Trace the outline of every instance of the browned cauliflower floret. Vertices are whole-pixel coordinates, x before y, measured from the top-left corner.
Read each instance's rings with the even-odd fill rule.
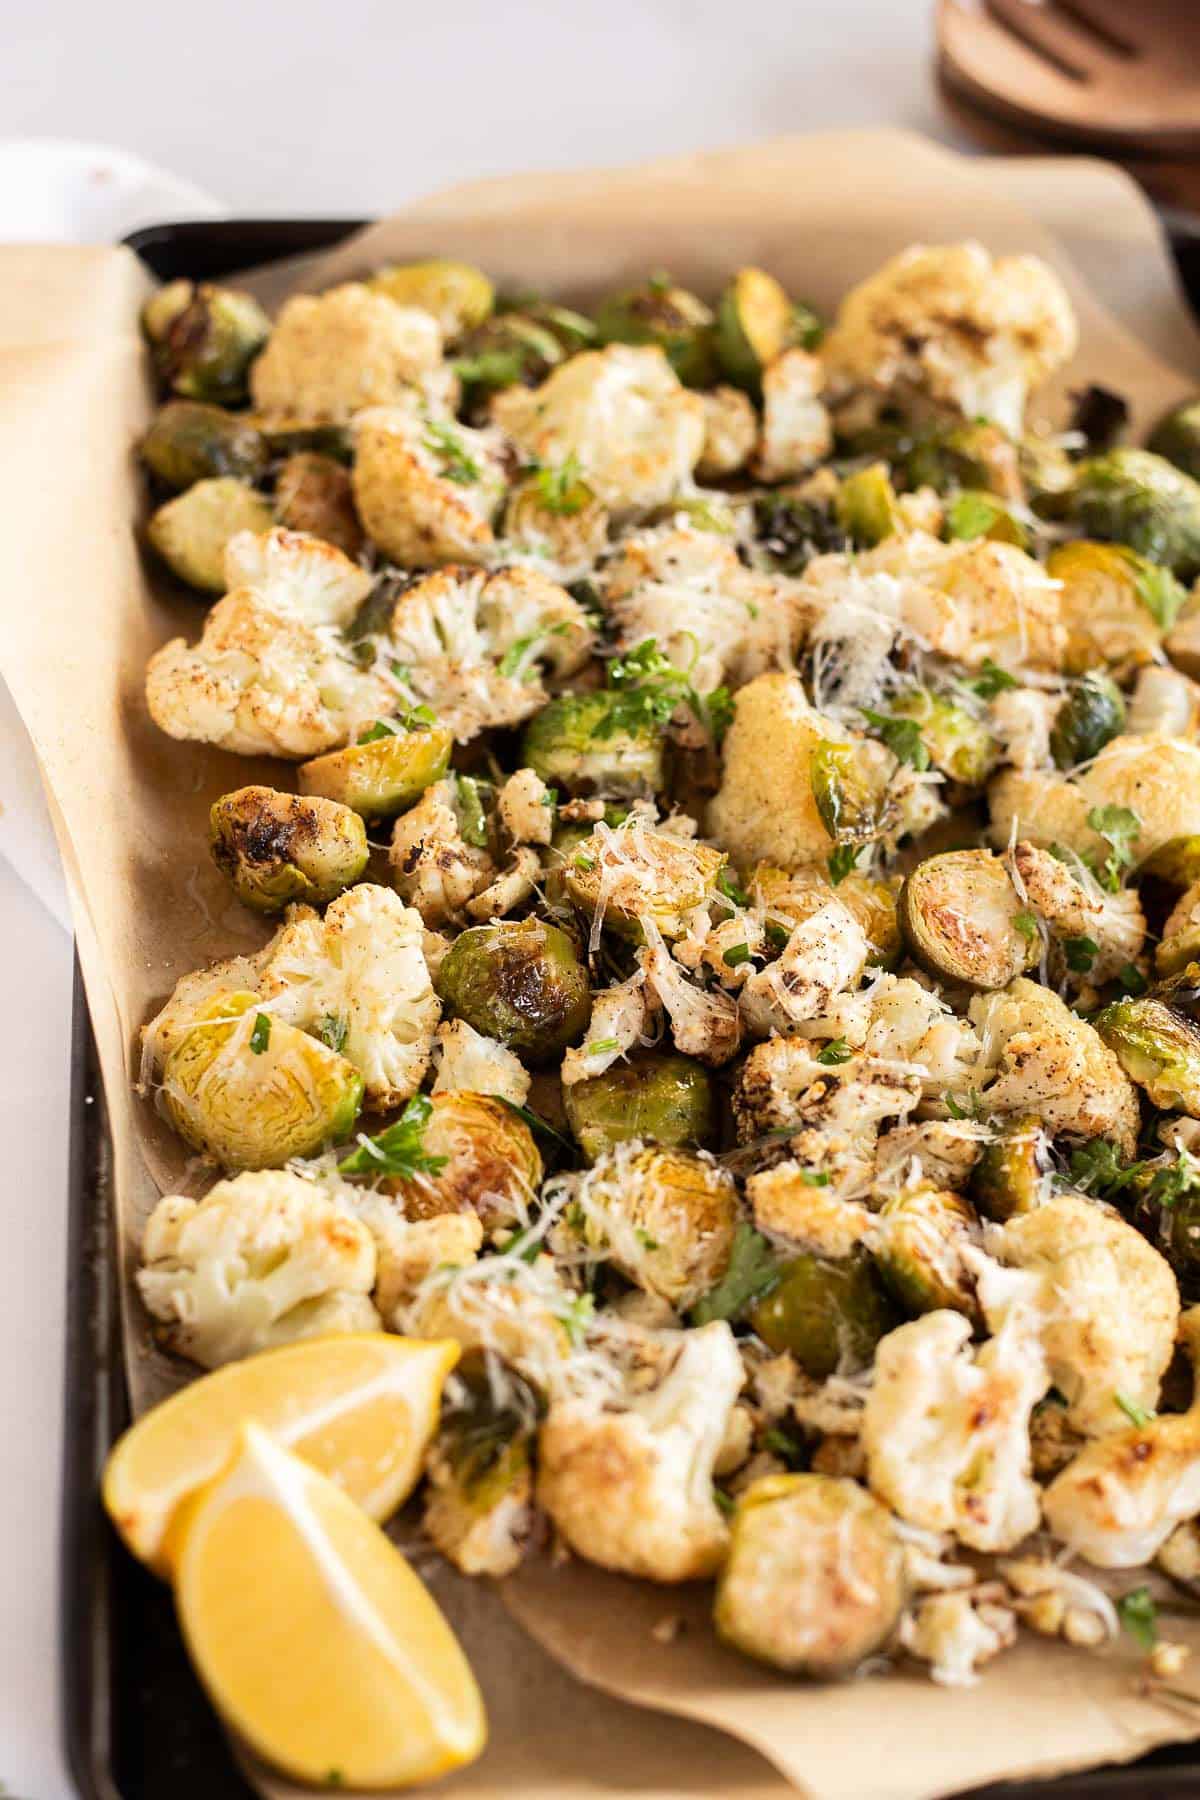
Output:
[[[435,928],[450,922],[465,923],[467,903],[484,890],[495,875],[495,866],[487,851],[468,844],[463,837],[456,802],[457,784],[451,776],[428,787],[419,802],[396,820],[389,855],[393,883],[402,897],[417,909],[427,927]]]
[[[987,1110],[1001,1115],[1035,1113],[1052,1134],[1078,1138],[1106,1137],[1130,1158],[1135,1150],[1141,1114],[1136,1090],[1113,1053],[1090,1024],[1073,1012],[1052,990],[1021,977],[999,992],[977,996],[970,1004],[970,1018],[984,1046],[976,1082]]]
[[[704,480],[719,480],[737,472],[745,466],[755,445],[758,433],[758,419],[750,399],[740,390],[724,384],[701,396],[704,406],[705,432],[703,448],[696,472]]]
[[[464,1019],[456,1019],[439,1024],[435,1036],[435,1055],[438,1061],[438,1072],[432,1088],[433,1093],[463,1091],[485,1095],[495,1095],[521,1106],[528,1097],[531,1079],[517,1055],[497,1040],[481,1034]]]
[[[998,1599],[961,1591],[948,1591],[922,1597],[900,1623],[899,1641],[908,1654],[930,1664],[930,1677],[940,1685],[958,1687],[972,1685],[978,1678],[978,1668],[1015,1643],[1017,1632],[1015,1612]]]
[[[1200,745],[1185,738],[1148,733],[1114,737],[1072,780],[1060,775],[1007,771],[993,782],[989,791],[992,842],[1007,844],[1014,833],[1041,845],[1060,844],[1082,856],[1103,862],[1111,849],[1096,827],[1105,808],[1128,809],[1135,817],[1127,848],[1139,865],[1174,839],[1200,835]]]
[[[536,390],[513,386],[495,397],[492,416],[529,460],[556,467],[573,457],[584,480],[603,505],[614,511],[662,505],[687,487],[705,441],[705,413],[702,399],[681,386],[660,348],[617,345],[576,355],[561,364]]]
[[[397,564],[411,568],[431,567],[451,559],[482,561],[495,543],[492,524],[507,486],[497,435],[430,417],[412,407],[372,408],[355,419],[354,497],[363,526],[376,545]]]
[[[1117,1396],[1149,1412],[1157,1405],[1160,1381],[1171,1357],[1180,1313],[1176,1279],[1164,1258],[1115,1211],[1075,1193],[1063,1192],[987,1234],[987,1250],[1011,1268],[1028,1272],[1032,1279],[1018,1282],[1002,1273],[980,1275],[979,1295],[990,1326],[1017,1310],[1033,1316],[1048,1358],[1053,1384],[1068,1401],[1067,1423],[1088,1437],[1120,1430],[1128,1421]]]
[[[719,1321],[682,1334],[677,1358],[667,1375],[650,1391],[632,1398],[624,1410],[605,1410],[588,1400],[567,1400],[552,1406],[539,1437],[537,1498],[571,1549],[586,1559],[617,1571],[666,1583],[713,1576],[728,1550],[728,1529],[714,1499],[713,1474],[743,1377],[741,1358],[728,1324]]]
[[[407,680],[415,696],[432,707],[440,722],[465,742],[485,728],[518,724],[546,704],[545,671],[565,677],[579,669],[590,651],[594,633],[582,608],[567,592],[544,575],[529,568],[504,569],[491,574],[449,566],[429,575],[400,595],[390,625],[390,652],[405,665]]]
[[[856,984],[866,962],[870,947],[860,922],[842,903],[833,897],[795,927],[779,957],[749,978],[740,995],[742,1019],[761,1036],[773,1030],[787,1030],[826,1011],[835,994]]]
[[[628,537],[602,575],[601,594],[622,648],[631,648],[650,638],[675,665],[685,668],[698,691],[707,692],[726,681],[739,685],[767,669],[789,663],[798,625],[789,591],[771,578],[745,567],[730,541],[689,524],[674,523]]]
[[[847,1257],[865,1239],[871,1228],[873,1216],[865,1206],[842,1198],[832,1188],[813,1184],[811,1170],[793,1162],[784,1162],[748,1177],[747,1194],[758,1228],[787,1239],[819,1255],[836,1259]]]
[[[253,403],[259,412],[312,423],[343,422],[364,407],[393,404],[403,399],[412,383],[442,362],[442,339],[437,323],[427,312],[403,306],[359,283],[346,283],[318,296],[297,294],[284,303],[268,342],[250,370]]]
[[[831,421],[820,397],[825,371],[819,358],[801,348],[789,349],[768,366],[763,375],[763,415],[762,430],[754,460],[754,472],[760,480],[775,483],[802,474],[829,454],[833,440]]]
[[[1074,354],[1078,333],[1070,302],[1058,276],[1033,256],[993,257],[977,242],[949,246],[913,246],[894,257],[844,298],[822,349],[831,389],[844,396],[861,396],[866,417],[892,405],[918,416],[933,411],[967,419],[988,418],[1019,435],[1029,392]]]
[[[199,643],[189,646],[183,638],[169,641],[149,660],[146,681],[146,701],[156,725],[173,737],[209,742],[238,753],[306,758],[345,743],[359,722],[391,709],[386,687],[376,676],[360,671],[344,650],[334,629],[351,619],[370,588],[370,577],[331,544],[278,529],[260,537],[242,533],[227,548],[226,565],[230,591],[208,613]]]
[[[781,671],[758,676],[737,694],[734,717],[725,740],[721,787],[709,807],[708,824],[713,837],[740,863],[768,862],[789,870],[809,863],[826,862],[834,843],[822,820],[813,791],[810,766],[812,751],[824,740],[842,738],[843,732],[811,707],[799,676]]]
[[[554,800],[549,788],[533,768],[523,767],[514,772],[501,787],[497,797],[497,804],[501,822],[514,843],[545,846],[550,844],[554,826]]]
[[[1044,921],[1053,940],[1084,940],[1093,947],[1087,953],[1087,979],[1096,986],[1109,980],[1139,957],[1146,935],[1145,918],[1137,891],[1129,887],[1112,893],[1101,887],[1081,863],[1072,868],[1048,851],[1023,840],[1015,845],[1009,861],[1017,889],[1029,908]]]

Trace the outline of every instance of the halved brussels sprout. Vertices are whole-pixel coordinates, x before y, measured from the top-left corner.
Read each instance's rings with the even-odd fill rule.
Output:
[[[889,463],[897,479],[909,492],[927,486],[943,497],[964,491],[977,491],[1015,501],[1023,497],[1017,447],[1001,428],[982,419],[969,422],[944,422],[915,429],[909,424],[881,423],[843,439],[839,448],[849,456],[881,456]]]
[[[1172,410],[1159,421],[1147,440],[1147,449],[1164,458],[1194,479],[1200,480],[1200,399],[1194,399]]]
[[[737,1186],[732,1176],[711,1159],[681,1148],[653,1147],[619,1158],[610,1153],[599,1158],[581,1186],[582,1236],[595,1249],[603,1249],[614,1266],[635,1284],[684,1312],[723,1278],[729,1265],[739,1213]]]
[[[772,568],[788,574],[801,574],[816,555],[843,550],[846,546],[846,535],[832,508],[787,490],[772,490],[756,496],[754,502],[755,532]]]
[[[537,1426],[546,1409],[543,1395],[515,1369],[492,1352],[471,1347],[464,1352],[447,1384],[439,1431],[428,1455],[429,1484],[423,1527],[440,1553],[465,1574],[503,1575],[517,1567],[532,1525],[532,1454]]]
[[[599,691],[564,695],[551,701],[526,724],[521,741],[521,760],[546,782],[576,794],[597,792],[622,797],[660,793],[665,785],[663,732],[631,709],[628,694],[617,691]]]
[[[1073,684],[1055,716],[1050,735],[1050,747],[1056,767],[1065,770],[1091,760],[1113,738],[1120,734],[1125,725],[1126,709],[1123,695],[1108,676],[1098,672],[1091,672]]]
[[[856,545],[873,547],[902,529],[902,520],[886,462],[876,462],[845,477],[839,485],[835,500],[835,511],[838,524]]]
[[[737,272],[718,304],[714,344],[722,372],[732,383],[753,393],[760,391],[762,371],[790,346],[799,341],[795,307],[781,284],[762,269],[747,266]]]
[[[1073,484],[1064,494],[1044,498],[1038,505],[1048,516],[1068,519],[1086,536],[1123,543],[1153,563],[1167,567],[1183,580],[1190,580],[1200,573],[1200,483],[1152,451],[1120,447],[1078,464]]]
[[[905,879],[898,905],[899,925],[914,961],[936,978],[985,990],[1002,988],[1038,959],[1040,939],[1021,930],[1018,921],[1024,908],[1002,862],[988,849],[949,851],[924,859]]]
[[[713,315],[709,307],[693,293],[672,284],[667,278],[653,279],[609,297],[596,309],[595,326],[600,344],[619,343],[659,346],[663,351],[681,382],[692,387],[710,386],[717,376],[712,337]]]
[[[972,1228],[978,1223],[970,1205],[959,1194],[927,1185],[906,1189],[888,1199],[880,1210],[874,1254],[876,1265],[888,1289],[906,1312],[914,1315],[949,1307],[977,1321],[979,1313],[974,1281],[962,1253],[972,1242]]]
[[[1128,1076],[1144,1090],[1154,1105],[1165,1110],[1179,1110],[1200,1118],[1200,1026],[1153,995],[1118,1000],[1101,1010],[1092,1023],[1117,1057]]]
[[[1037,1114],[1010,1117],[984,1147],[972,1173],[971,1192],[978,1207],[987,1218],[1000,1223],[1035,1209],[1042,1202],[1051,1165],[1049,1137]]]
[[[882,762],[868,761],[864,741],[845,742],[823,739],[810,752],[810,777],[814,800],[823,825],[831,838],[838,844],[861,845],[879,838],[890,823],[886,776]]]
[[[210,846],[214,859],[244,903],[258,911],[275,913],[293,901],[322,905],[360,878],[370,854],[362,818],[347,807],[322,797],[305,798],[261,786],[249,786],[224,795],[214,803],[210,813]]]
[[[485,1036],[493,1037],[536,1062],[549,1061],[581,1037],[590,1017],[589,980],[570,935],[558,928],[531,917],[521,922],[504,921],[473,927],[460,934],[440,964],[435,983],[438,994],[453,1015],[461,1017]]]
[[[156,415],[139,446],[140,457],[152,474],[170,488],[181,491],[206,478],[231,477],[254,483],[264,472],[270,455],[264,438],[246,419],[218,407],[192,401],[176,400],[166,403]]]
[[[537,386],[565,357],[564,345],[547,326],[517,311],[495,315],[465,337],[450,364],[461,380],[468,402],[474,405],[496,391],[518,384]]]
[[[228,541],[243,530],[258,534],[269,531],[275,523],[272,505],[245,482],[229,477],[201,480],[157,509],[146,524],[146,540],[176,576],[193,588],[218,595],[225,591],[224,554]]]
[[[364,535],[355,510],[351,477],[338,461],[313,451],[300,451],[288,457],[276,477],[275,506],[278,522],[288,529],[318,537],[337,546],[353,559],[357,558],[364,542]]]
[[[482,1218],[486,1230],[510,1226],[526,1216],[542,1180],[543,1163],[532,1133],[520,1115],[498,1098],[466,1091],[445,1091],[430,1095],[431,1110],[422,1132],[422,1150],[427,1157],[445,1160],[438,1170],[405,1178],[386,1178],[380,1188],[401,1198],[408,1218],[420,1219],[473,1210]]]
[[[954,540],[971,541],[982,539],[1009,543],[1026,550],[1030,547],[1030,533],[1017,514],[994,495],[978,489],[963,489],[947,505],[945,511],[945,529],[947,537]]]
[[[570,1129],[588,1162],[593,1162],[615,1144],[635,1138],[665,1147],[709,1147],[715,1134],[715,1109],[712,1082],[707,1068],[687,1056],[669,1052],[641,1051],[598,1075],[564,1087],[564,1105]]]
[[[664,938],[671,942],[685,934],[688,914],[711,897],[727,858],[722,851],[669,834],[638,827],[612,832],[600,827],[575,850],[567,865],[565,875],[567,889],[572,901],[591,917],[601,908],[604,927],[635,942],[642,942],[641,917],[651,918]]]
[[[1192,962],[1200,958],[1200,880],[1190,885],[1180,898],[1164,923],[1162,936],[1155,953],[1155,966],[1159,975],[1168,977],[1184,971]]]
[[[446,341],[452,341],[483,324],[492,312],[495,298],[493,285],[484,273],[472,265],[448,259],[431,259],[414,263],[384,267],[366,285],[404,306],[417,308],[434,315]]]
[[[1125,545],[1080,541],[1056,546],[1047,558],[1047,573],[1062,584],[1059,597],[1060,612],[1068,633],[1065,664],[1069,672],[1088,672],[1098,664],[1137,665],[1157,657],[1163,633],[1170,628],[1182,604],[1185,593],[1168,569],[1159,567]]]
[[[1155,1176],[1174,1173],[1169,1158],[1156,1169],[1148,1171],[1133,1184],[1137,1195],[1132,1214],[1134,1221],[1166,1259],[1176,1276],[1185,1300],[1194,1302],[1200,1295],[1200,1190],[1188,1185],[1178,1194],[1169,1185],[1164,1196],[1156,1191]]]
[[[298,776],[301,792],[336,800],[368,818],[388,818],[402,812],[446,773],[453,745],[452,732],[437,725],[408,728],[388,721],[378,721],[368,736],[341,750],[327,753],[300,765]]]
[[[502,533],[510,544],[532,550],[566,569],[589,567],[607,546],[609,514],[578,470],[578,465],[569,459],[556,467],[546,466],[511,485],[505,505]]]
[[[748,1318],[753,1329],[772,1352],[790,1352],[809,1375],[821,1381],[838,1372],[851,1372],[870,1366],[879,1340],[898,1324],[898,1317],[876,1276],[868,1256],[860,1252],[833,1262],[804,1251],[787,1262],[776,1285],[750,1308]]]
[[[985,783],[996,761],[996,744],[986,726],[964,707],[943,695],[919,687],[888,701],[888,710],[893,716],[915,720],[934,769],[965,786],[978,788]]]
[[[732,1520],[730,1551],[718,1578],[713,1615],[717,1635],[732,1648],[781,1670],[824,1680],[850,1674],[891,1639],[909,1595],[904,1553],[888,1511],[852,1479],[813,1473],[763,1476],[740,1494]]]
[[[1068,491],[1074,481],[1076,464],[1063,447],[1057,436],[1049,437],[1037,432],[1025,432],[1015,447],[1020,479],[1029,505],[1036,513],[1045,516],[1056,503],[1056,497]]]
[[[246,398],[248,367],[270,334],[271,322],[255,298],[244,292],[208,283],[178,281],[168,284],[148,301],[142,311],[142,323],[162,379],[175,393],[194,399],[235,406]]]
[[[1154,877],[1176,887],[1187,888],[1200,879],[1200,836],[1189,835],[1172,838],[1153,852],[1140,864],[1140,874]]]
[[[219,992],[202,1009],[165,1059],[160,1097],[168,1118],[185,1141],[233,1169],[280,1167],[292,1158],[308,1156],[349,1135],[361,1105],[364,1081],[352,1064],[317,1039],[260,1009],[259,996],[248,992]]]

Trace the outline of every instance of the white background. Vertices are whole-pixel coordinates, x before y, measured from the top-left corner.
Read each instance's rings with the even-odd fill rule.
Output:
[[[901,123],[943,135],[929,71],[932,5],[920,0],[605,0],[599,5],[467,0],[418,7],[389,0],[292,0],[290,5],[214,0],[184,9],[167,0],[43,0],[31,7],[0,0],[0,133],[14,137],[70,137],[123,145],[210,190],[236,213],[366,214],[463,177],[514,169],[612,163],[836,124]],[[0,936],[5,965],[0,1130],[6,1153],[0,1205],[4,1265],[0,1327],[0,1792],[30,1800],[66,1800],[71,1791],[58,1749],[56,1593],[71,949],[62,929],[0,860]],[[0,807],[12,808],[3,788],[15,775],[0,767]]]

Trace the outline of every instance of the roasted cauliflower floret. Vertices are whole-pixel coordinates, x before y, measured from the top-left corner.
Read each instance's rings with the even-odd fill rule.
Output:
[[[1134,1154],[1141,1115],[1136,1090],[1115,1056],[1088,1022],[1080,1018],[1050,989],[1020,977],[1001,992],[976,996],[969,1006],[970,1019],[982,1041],[983,1055],[976,1082],[987,1111],[1003,1115],[1034,1113],[1052,1134],[1078,1138],[1107,1137],[1129,1158]]]
[[[543,673],[565,676],[576,672],[587,658],[594,637],[585,612],[566,591],[532,568],[510,568],[490,574],[450,566],[428,576],[399,596],[391,621],[387,653],[404,664],[414,696],[431,706],[440,720],[463,743],[485,728],[518,724],[546,704]]]
[[[741,991],[740,1005],[743,1018],[761,1036],[773,1030],[787,1030],[826,1011],[834,995],[856,983],[866,963],[870,947],[860,922],[834,897],[795,927],[779,957],[751,976]]]
[[[1015,687],[1003,690],[990,702],[987,715],[988,729],[997,748],[999,760],[1022,772],[1050,770],[1052,766],[1050,735],[1059,703],[1058,697],[1033,688]]]
[[[465,1019],[455,1019],[438,1025],[433,1042],[439,1068],[433,1086],[433,1093],[463,1091],[496,1096],[519,1106],[525,1104],[532,1080],[516,1054],[497,1040],[479,1033]]]
[[[745,567],[729,540],[687,524],[676,523],[637,533],[625,540],[602,574],[602,597],[622,648],[630,649],[650,638],[677,667],[685,668],[698,691],[707,693],[726,680],[739,685],[765,670],[787,664],[798,633],[798,620],[788,589],[770,577]]]
[[[1046,1525],[1059,1541],[1094,1565],[1109,1568],[1134,1568],[1151,1562],[1177,1526],[1200,1514],[1200,1396],[1196,1396],[1188,1413],[1144,1418],[1142,1422],[1113,1432],[1087,1446],[1054,1480],[1043,1497]],[[1200,1343],[1200,1309],[1192,1309],[1180,1321],[1180,1334],[1194,1357]]]
[[[821,350],[830,386],[838,395],[861,397],[867,416],[890,406],[919,417],[933,412],[972,420],[981,417],[996,421],[1015,437],[1021,431],[1028,394],[1075,353],[1078,334],[1071,304],[1057,275],[1032,255],[994,258],[979,244],[970,242],[951,246],[913,246],[894,257],[844,298]]]
[[[399,817],[394,827],[389,857],[394,885],[403,898],[417,909],[427,927],[436,928],[449,922],[465,923],[467,905],[473,897],[484,890],[495,874],[495,866],[487,851],[465,842],[456,801],[457,783],[452,776],[431,785],[417,804]]]
[[[730,1552],[717,1586],[713,1620],[719,1636],[737,1650],[783,1670],[823,1678],[847,1674],[885,1645],[899,1621],[908,1591],[902,1543],[886,1510],[852,1480],[809,1473],[771,1476],[754,1481],[740,1493],[733,1519]]]
[[[386,1325],[395,1330],[419,1336],[436,1336],[438,1332],[422,1330],[418,1299],[435,1271],[463,1269],[474,1263],[483,1242],[483,1223],[475,1211],[450,1212],[408,1220],[398,1199],[370,1188],[348,1190],[344,1204],[369,1232],[376,1250],[376,1270],[373,1300]]]
[[[737,1000],[719,988],[706,989],[696,984],[674,958],[652,920],[644,920],[645,947],[638,952],[638,964],[644,976],[646,994],[667,1014],[675,1047],[684,1054],[716,1068],[726,1062],[736,1053],[741,1041],[741,1022]]]
[[[1031,1411],[1051,1383],[1041,1345],[1018,1318],[973,1353],[970,1322],[958,1312],[943,1310],[926,1314],[888,1334],[877,1347],[874,1383],[867,1399],[863,1422],[869,1486],[899,1517],[924,1530],[952,1531],[961,1542],[980,1551],[1011,1549],[1038,1526],[1040,1511],[1038,1489],[1032,1477],[1029,1426]]]
[[[210,1369],[283,1342],[328,1330],[378,1330],[380,1319],[369,1297],[375,1282],[376,1260],[371,1234],[323,1187],[280,1169],[242,1174],[218,1183],[202,1201],[171,1195],[160,1200],[146,1225],[137,1282],[148,1311],[163,1324],[169,1347]]]
[[[1087,979],[1095,986],[1109,980],[1137,959],[1145,942],[1146,926],[1140,899],[1134,888],[1108,892],[1090,877],[1084,864],[1073,868],[1046,850],[1025,841],[1015,844],[1010,860],[1017,891],[1048,927],[1051,937],[1067,947],[1069,969],[1071,944],[1082,940]]]
[[[553,794],[541,777],[531,768],[524,767],[517,770],[501,787],[497,797],[497,806],[501,822],[514,843],[548,846],[552,840],[555,810]]]
[[[328,543],[277,530],[262,537],[242,533],[225,552],[230,591],[208,612],[200,642],[190,647],[183,638],[171,640],[151,657],[146,676],[146,701],[155,723],[171,737],[209,742],[241,754],[303,758],[345,743],[358,721],[390,709],[389,691],[377,677],[358,669],[329,628],[346,623],[370,588],[370,577]]]
[[[363,407],[397,404],[420,376],[436,368],[442,360],[442,339],[437,323],[427,312],[403,306],[359,283],[346,283],[318,296],[294,295],[284,303],[266,346],[250,370],[252,402],[258,412],[310,423],[344,422]]]
[[[570,1203],[579,1209],[583,1237],[590,1247],[602,1251],[628,1279],[684,1312],[721,1279],[728,1265],[738,1216],[737,1190],[731,1176],[705,1155],[684,1149],[647,1146],[635,1140],[616,1144],[583,1173],[569,1180]]]
[[[1032,1313],[1047,1356],[1053,1383],[1068,1403],[1066,1423],[1089,1437],[1119,1430],[1127,1421],[1116,1396],[1149,1412],[1157,1405],[1160,1383],[1174,1348],[1180,1303],[1176,1280],[1164,1257],[1117,1213],[1076,1193],[1062,1192],[986,1234],[987,1250],[1005,1265],[1028,1272],[1034,1280],[1013,1285],[1010,1278],[981,1275],[979,1291],[984,1314],[992,1326],[1016,1310]]]
[[[626,981],[601,990],[593,996],[590,1020],[581,1045],[567,1049],[563,1059],[561,1079],[564,1090],[602,1074],[634,1048],[646,1034],[648,1006],[644,972],[640,971]]]
[[[872,1228],[873,1216],[865,1206],[841,1198],[832,1187],[813,1184],[811,1169],[789,1160],[748,1177],[747,1192],[756,1226],[818,1255],[836,1260],[850,1256],[865,1240]]]
[[[929,1664],[931,1678],[940,1685],[958,1687],[972,1685],[978,1678],[978,1667],[1014,1644],[1018,1633],[1014,1611],[998,1601],[958,1590],[923,1596],[900,1623],[899,1642],[910,1655]]]
[[[833,441],[831,421],[819,395],[824,384],[824,368],[818,357],[802,349],[792,347],[771,363],[763,373],[763,425],[754,459],[754,472],[760,480],[774,484],[802,474],[830,453]]]
[[[427,1067],[441,1007],[432,987],[424,955],[421,916],[387,888],[362,883],[331,903],[322,918],[302,908],[279,935],[263,967],[259,992],[270,1001],[271,1013],[314,1033],[329,1032],[340,1042],[341,1054],[362,1074],[369,1099],[380,1108],[398,1105],[418,1089]]]
[[[1175,840],[1200,835],[1200,745],[1185,738],[1148,734],[1123,734],[1110,740],[1075,778],[1007,771],[992,784],[989,794],[992,842],[1006,845],[1014,833],[1046,847],[1057,843],[1094,862],[1103,864],[1111,849],[1101,832],[1108,808],[1123,809],[1117,819],[1128,826],[1127,851],[1134,864],[1145,863]]]
[[[431,567],[448,560],[473,561],[484,559],[495,542],[492,524],[507,487],[497,435],[430,418],[411,407],[369,409],[355,419],[354,499],[365,530],[384,554],[401,567]]]
[[[720,480],[741,470],[748,461],[758,436],[758,419],[749,397],[738,389],[727,385],[720,385],[701,396],[704,407],[705,432],[702,452],[696,471],[701,480]]]
[[[686,488],[705,444],[705,410],[701,398],[681,386],[660,348],[614,344],[600,351],[583,352],[563,362],[538,389],[508,388],[493,400],[492,416],[530,461],[557,468],[573,457],[583,479],[603,505],[614,511],[661,505]]]
[[[811,769],[812,753],[822,741],[841,738],[843,732],[811,707],[799,676],[781,671],[761,675],[742,688],[736,698],[734,717],[725,740],[721,787],[709,807],[708,829],[738,863],[769,862],[788,870],[825,861],[834,847],[814,797]]]
[[[663,1379],[648,1392],[633,1397],[622,1411],[606,1411],[588,1400],[565,1400],[552,1406],[540,1433],[536,1497],[571,1549],[586,1559],[616,1571],[663,1582],[703,1579],[714,1574],[726,1555],[730,1535],[712,1494],[714,1469],[743,1378],[741,1359],[729,1325],[719,1321],[682,1335],[677,1359]]]

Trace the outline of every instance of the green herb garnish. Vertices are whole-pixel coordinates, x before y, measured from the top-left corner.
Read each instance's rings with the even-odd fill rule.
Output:
[[[271,1017],[267,1014],[259,1011],[256,1015],[249,1039],[249,1045],[252,1052],[257,1055],[264,1053],[269,1045],[271,1033]]]
[[[481,481],[483,470],[470,455],[458,434],[453,427],[440,421],[427,421],[423,439],[424,447],[441,460],[445,478],[458,485],[472,485]]]
[[[827,1043],[817,1052],[816,1060],[823,1065],[834,1066],[842,1064],[850,1060],[853,1053],[845,1039],[838,1036]]]
[[[990,701],[1000,693],[1018,687],[1019,683],[1016,678],[1000,667],[990,658],[984,658],[980,675],[967,684],[981,699]]]
[[[338,1164],[339,1172],[345,1174],[393,1175],[408,1179],[420,1175],[436,1176],[446,1164],[448,1157],[429,1155],[424,1149],[424,1134],[433,1110],[430,1100],[421,1094],[410,1098],[399,1118],[374,1137],[363,1137],[354,1151]]]
[[[744,1222],[737,1225],[729,1263],[724,1276],[693,1308],[690,1315],[693,1323],[700,1325],[719,1319],[734,1321],[742,1317],[749,1307],[778,1282],[783,1266],[769,1241],[749,1224]]]
[[[873,726],[881,739],[902,764],[907,764],[919,772],[929,770],[931,759],[922,738],[918,723],[913,719],[881,713],[868,708],[861,708],[863,717]]]
[[[1122,1596],[1115,1605],[1122,1625],[1142,1650],[1148,1652],[1154,1648],[1158,1638],[1156,1608],[1148,1587],[1143,1584]]]
[[[331,1014],[323,1016],[318,1026],[316,1034],[329,1049],[339,1054],[343,1051],[348,1035],[348,1021]]]

